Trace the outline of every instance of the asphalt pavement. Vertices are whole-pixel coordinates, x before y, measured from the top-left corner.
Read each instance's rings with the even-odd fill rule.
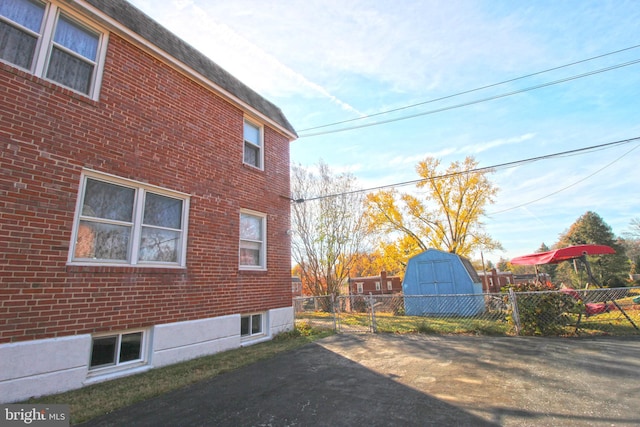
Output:
[[[84,426],[234,426],[250,426],[640,426],[640,337],[560,338],[406,335],[378,334],[342,334],[329,337],[303,347],[158,397],[138,403],[87,422]]]

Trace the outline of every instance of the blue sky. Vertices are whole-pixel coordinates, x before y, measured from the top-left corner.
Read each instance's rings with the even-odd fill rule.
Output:
[[[429,155],[441,158],[443,166],[473,155],[483,167],[640,137],[640,62],[640,48],[627,49],[640,44],[640,1],[543,0],[522,2],[503,0],[478,1],[432,0],[274,0],[267,2],[256,0],[177,0],[173,1],[133,0],[132,3],[282,109],[301,137],[291,144],[291,162],[312,166],[322,159],[335,171],[354,173],[363,189],[417,179],[415,164]],[[551,246],[572,223],[588,210],[598,213],[618,236],[629,228],[630,219],[640,217],[639,176],[640,140],[611,148],[498,170],[490,179],[500,188],[496,203],[487,208],[486,231],[503,244],[505,251],[483,255],[493,261],[534,252],[543,242]],[[460,93],[625,49],[618,53],[459,96],[310,132],[304,129],[363,117]],[[506,96],[502,95],[566,79],[563,83]],[[627,63],[633,63],[582,78],[576,76]],[[365,124],[369,126],[312,136],[312,132],[325,132]]]

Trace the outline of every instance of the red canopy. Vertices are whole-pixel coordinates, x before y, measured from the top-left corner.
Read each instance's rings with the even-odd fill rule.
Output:
[[[577,245],[546,252],[535,253],[514,258],[511,260],[511,264],[523,265],[553,264],[587,255],[615,254],[615,250],[609,246],[603,245]]]

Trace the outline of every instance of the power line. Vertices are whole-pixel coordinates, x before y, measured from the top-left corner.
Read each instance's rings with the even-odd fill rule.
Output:
[[[614,55],[622,52],[638,48],[640,45],[636,45],[589,58],[558,66],[500,82],[487,85],[477,88],[442,97],[384,111],[363,116],[331,123],[298,130],[298,132],[304,132],[356,121],[363,120],[382,115],[436,102],[490,88],[524,79],[549,72],[554,71],[608,56]]]
[[[468,173],[486,173],[497,169],[513,167],[518,165],[546,160],[557,157],[559,157],[596,150],[600,150],[614,146],[627,144],[636,141],[640,141],[640,136],[632,138],[597,145],[540,156],[524,159],[503,163],[491,166],[478,168],[436,176],[435,177],[423,178],[391,184],[339,193],[312,197],[307,199],[301,198],[289,200],[297,203],[301,203],[353,194],[363,193],[390,188],[405,186],[427,181],[447,178]]]
[[[487,216],[490,216],[499,214],[513,210],[532,204],[545,199],[552,196],[564,191],[578,184],[583,182],[599,173],[617,162],[621,159],[625,157],[633,151],[637,149],[640,146],[635,146],[620,156],[609,163],[583,178],[555,191],[544,196],[519,205],[508,208],[498,211],[487,214]]]
[[[518,94],[570,81],[627,66],[639,63],[640,59],[636,59],[625,63],[589,72],[534,86],[489,97],[437,109],[428,111],[386,120],[348,127],[333,130],[300,135],[300,138],[323,135],[379,125],[395,122],[451,110],[499,99]]]
[[[502,94],[454,105],[405,116],[365,124],[346,127],[338,129],[300,135],[299,138],[323,135],[385,124],[389,123],[442,112],[485,102],[494,100],[542,88],[574,80],[612,70],[640,63],[640,59],[635,60],[620,64],[561,79]]]

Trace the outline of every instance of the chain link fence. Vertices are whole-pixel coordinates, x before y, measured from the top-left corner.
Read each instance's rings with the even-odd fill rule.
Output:
[[[625,288],[581,290],[566,289],[554,291],[492,293],[460,295],[439,295],[405,296],[401,294],[389,295],[363,295],[306,297],[294,298],[295,323],[303,323],[314,328],[329,329],[344,333],[365,333],[369,332],[392,333],[404,333],[417,332],[439,334],[513,335],[565,336],[586,335],[629,335],[640,334],[640,287]]]

